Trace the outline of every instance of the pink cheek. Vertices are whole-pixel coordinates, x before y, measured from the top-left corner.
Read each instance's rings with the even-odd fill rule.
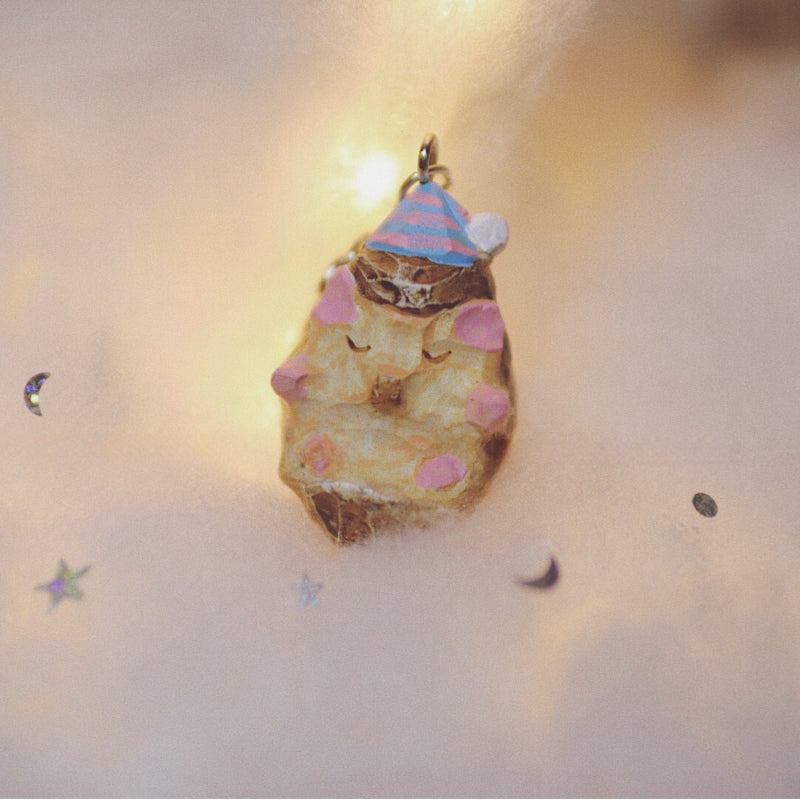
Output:
[[[359,316],[352,294],[355,287],[355,281],[347,266],[343,265],[337,268],[326,282],[322,295],[312,311],[312,316],[322,325],[341,323],[351,324],[357,321]]]
[[[465,304],[459,311],[454,327],[454,333],[457,338],[466,344],[487,352],[494,352],[502,350],[505,328],[499,309],[496,303],[489,301],[473,301]]]
[[[487,383],[481,382],[467,397],[465,408],[466,421],[475,425],[490,434],[503,432],[509,415],[510,405],[508,394],[504,391]]]
[[[271,377],[271,386],[276,393],[288,402],[307,398],[307,390],[304,384],[309,372],[307,367],[308,355],[305,354],[288,359],[274,371]]]
[[[309,439],[304,448],[304,454],[303,461],[304,465],[309,467],[318,474],[322,474],[330,465],[333,460],[335,452],[335,446],[328,436],[321,434],[316,434]]]
[[[417,484],[423,489],[439,489],[451,486],[463,480],[467,471],[465,464],[458,458],[450,454],[445,454],[426,460],[417,471],[415,478]]]

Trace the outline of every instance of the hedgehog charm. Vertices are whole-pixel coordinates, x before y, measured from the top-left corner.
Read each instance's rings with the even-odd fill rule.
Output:
[[[515,411],[508,341],[497,303],[489,264],[509,238],[506,222],[496,214],[470,214],[447,192],[449,171],[436,163],[436,137],[425,139],[419,153],[419,169],[402,186],[399,204],[381,226],[327,273],[302,341],[272,375],[271,385],[284,402],[283,447],[279,473],[337,543],[361,542],[381,533],[406,526],[426,526],[448,513],[468,510],[483,493],[503,457],[513,427]],[[444,177],[444,187],[434,177]]]

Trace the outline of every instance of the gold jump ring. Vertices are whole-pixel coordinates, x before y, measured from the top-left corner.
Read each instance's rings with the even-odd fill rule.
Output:
[[[424,138],[418,154],[418,170],[408,177],[403,183],[399,191],[399,199],[403,199],[410,188],[417,182],[422,184],[430,182],[435,175],[443,176],[443,188],[447,189],[452,182],[449,168],[436,163],[438,158],[438,140],[435,134],[429,134]]]

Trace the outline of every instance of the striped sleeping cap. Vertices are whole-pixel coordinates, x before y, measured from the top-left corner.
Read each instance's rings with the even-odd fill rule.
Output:
[[[374,250],[424,258],[438,264],[460,267],[470,267],[479,257],[478,250],[466,231],[471,216],[450,194],[434,181],[417,184],[415,189],[404,197],[389,216],[367,240],[365,246]]]

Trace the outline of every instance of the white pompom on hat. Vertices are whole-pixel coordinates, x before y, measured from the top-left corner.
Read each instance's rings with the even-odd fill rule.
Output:
[[[466,228],[467,233],[470,239],[483,254],[494,256],[503,250],[509,238],[509,229],[506,220],[500,215],[489,212],[481,212],[471,216]]]

